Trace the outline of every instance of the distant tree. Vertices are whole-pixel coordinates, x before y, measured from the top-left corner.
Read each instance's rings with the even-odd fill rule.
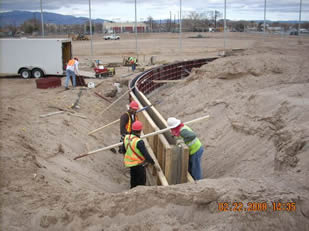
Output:
[[[86,26],[86,33],[89,34],[90,34],[90,27],[89,22]],[[95,32],[93,23],[92,25],[92,33],[94,33]]]
[[[39,32],[40,28],[40,21],[38,19],[34,18],[27,20],[21,25],[21,31],[22,29],[25,33],[32,34],[34,32]]]
[[[102,33],[102,23],[94,23],[94,27],[93,25],[94,28],[93,33],[95,31],[97,33]]]
[[[244,32],[245,28],[245,24],[241,22],[237,22],[234,27],[237,32]]]
[[[219,20],[222,16],[222,13],[216,10],[214,11],[209,11],[208,13],[209,17],[213,24],[215,28],[217,28],[217,24],[218,18]]]
[[[192,12],[189,12],[188,16],[183,19],[183,27],[185,31],[189,31],[198,32],[207,31],[209,27],[209,21],[207,17],[207,14],[203,12],[204,13],[199,13],[195,11],[190,11]]]
[[[148,26],[150,32],[152,32],[153,31],[154,21],[152,16],[148,16],[147,21],[145,22]]]

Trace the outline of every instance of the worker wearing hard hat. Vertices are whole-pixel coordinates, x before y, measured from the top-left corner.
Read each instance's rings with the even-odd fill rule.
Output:
[[[153,160],[149,154],[145,146],[144,141],[140,139],[141,132],[143,128],[143,124],[139,121],[135,121],[132,125],[132,133],[125,136],[123,145],[126,151],[124,157],[124,162],[125,166],[130,168],[130,188],[133,188],[139,185],[146,185],[146,172],[145,167],[149,164],[154,164]]]
[[[70,89],[68,87],[70,77],[72,76],[73,82],[73,87],[76,87],[76,75],[80,74],[79,73],[78,64],[79,66],[78,58],[76,57],[73,59],[69,60],[68,64],[67,62],[66,73],[65,88],[66,90]]]
[[[121,137],[120,142],[122,142],[126,134],[130,134],[132,130],[132,125],[138,118],[136,114],[136,112],[139,108],[138,103],[135,101],[131,101],[128,111],[121,116],[120,121],[120,133]],[[120,145],[118,152],[124,154],[125,152],[125,150]]]
[[[134,72],[136,68],[137,60],[135,57],[129,57],[129,59],[128,59],[131,65],[132,71],[133,72]]]
[[[187,146],[189,147],[189,153],[190,151],[189,160],[189,172],[195,180],[200,180],[202,177],[201,159],[204,150],[202,145],[200,141],[192,130],[192,129],[185,125],[179,120],[173,117],[169,117],[167,121],[168,125],[171,129],[171,131],[172,135],[178,138],[182,138]]]

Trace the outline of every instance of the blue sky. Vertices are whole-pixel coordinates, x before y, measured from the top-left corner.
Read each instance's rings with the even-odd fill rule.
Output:
[[[99,18],[117,21],[134,21],[134,0],[91,0],[92,10],[92,18]],[[146,20],[150,15],[155,19],[162,19],[170,17],[170,11],[172,14],[172,18],[178,18],[179,10],[179,0],[137,0],[137,18],[139,21]],[[256,20],[264,18],[264,0],[227,0],[227,18],[234,20]],[[68,15],[88,17],[89,13],[89,0],[76,0],[72,1],[54,0],[43,0],[43,10],[50,12]],[[268,20],[298,20],[299,16],[299,8],[300,0],[267,0],[267,11],[266,15]],[[205,12],[215,10],[221,11],[223,14],[224,8],[224,0],[182,0],[182,4],[183,16],[187,15],[190,11]],[[40,0],[0,0],[0,11],[22,10],[31,11],[40,11]],[[309,20],[309,0],[302,0],[302,20]]]

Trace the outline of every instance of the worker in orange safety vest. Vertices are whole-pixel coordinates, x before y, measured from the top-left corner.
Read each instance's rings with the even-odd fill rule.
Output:
[[[78,66],[79,65],[78,58],[76,57],[73,59],[69,60],[68,64],[67,62],[66,72],[65,89],[65,90],[69,90],[68,85],[70,77],[72,76],[73,82],[73,88],[76,87],[76,75],[79,75],[79,71]]]
[[[124,161],[125,167],[130,168],[130,188],[133,188],[139,185],[146,185],[146,172],[145,167],[149,164],[154,164],[153,160],[146,149],[144,141],[140,137],[143,126],[142,122],[136,120],[132,125],[132,129],[131,134],[128,134],[125,136],[123,146],[126,151],[124,157]]]
[[[128,111],[121,116],[120,121],[120,133],[121,137],[120,142],[123,142],[123,140],[126,134],[130,134],[132,130],[132,125],[138,118],[136,114],[136,112],[139,108],[138,103],[135,101],[131,101]],[[124,154],[125,152],[125,151],[122,146],[120,146],[118,152]]]

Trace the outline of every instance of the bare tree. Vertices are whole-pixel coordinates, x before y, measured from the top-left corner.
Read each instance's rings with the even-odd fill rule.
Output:
[[[219,19],[222,17],[222,13],[216,10],[214,11],[209,11],[208,13],[209,17],[213,24],[216,30],[217,27],[217,23],[218,19]]]
[[[199,31],[199,32],[208,30],[209,25],[209,21],[206,13],[198,13],[195,11],[191,11],[186,18],[183,19],[183,27],[185,31],[191,31],[195,32]]]

